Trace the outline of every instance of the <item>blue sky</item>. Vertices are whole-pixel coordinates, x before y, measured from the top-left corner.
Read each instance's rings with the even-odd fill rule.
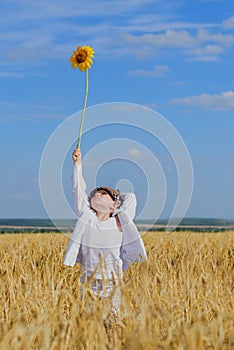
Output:
[[[194,174],[193,195],[186,216],[191,217],[214,217],[224,219],[234,219],[234,134],[234,91],[233,84],[234,54],[234,3],[230,0],[162,1],[119,0],[105,1],[58,1],[1,0],[0,40],[0,129],[1,149],[0,218],[30,218],[47,217],[41,201],[39,185],[39,168],[43,149],[54,130],[67,118],[82,108],[84,92],[84,73],[71,69],[68,60],[76,46],[91,45],[96,52],[93,66],[89,71],[89,90],[88,107],[111,102],[131,103],[148,107],[160,113],[174,126],[185,142],[193,164]],[[153,147],[149,135],[139,135],[139,142],[157,156],[165,173],[167,188],[166,205],[162,215],[167,217],[170,213],[176,193],[175,168],[166,151],[159,145]],[[116,180],[126,170],[126,179],[132,183],[139,200],[138,213],[144,205],[144,196],[141,191],[145,183],[142,173],[136,176],[135,168],[117,162],[115,167],[111,166],[97,176],[97,182],[108,181],[114,186],[113,173]],[[85,135],[82,141],[83,158],[96,144],[102,142],[103,128],[91,135]],[[70,202],[70,175],[72,166],[68,153],[65,163],[63,181],[66,194]],[[125,151],[134,163],[143,155],[142,150],[130,145]],[[119,132],[130,138],[127,128]],[[86,174],[92,171],[87,161]],[[116,136],[110,128],[108,135]],[[155,201],[160,200],[155,193]],[[100,160],[95,156],[94,163]]]

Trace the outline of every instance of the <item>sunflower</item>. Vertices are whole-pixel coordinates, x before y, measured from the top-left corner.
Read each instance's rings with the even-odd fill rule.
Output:
[[[91,58],[95,57],[94,56],[94,50],[89,46],[84,46],[82,47],[78,46],[76,51],[73,52],[73,54],[70,59],[69,62],[71,62],[71,65],[74,69],[78,67],[80,71],[84,71],[90,68],[93,62]]]
[[[91,66],[91,64],[93,64],[92,58],[94,57],[94,49],[89,46],[84,46],[82,47],[78,46],[76,51],[73,51],[73,55],[70,57],[69,62],[71,62],[72,69],[73,68],[79,68],[80,71],[85,71],[85,93],[83,106],[81,119],[80,123],[79,138],[78,136],[77,148],[80,148],[81,139],[82,135],[83,124],[85,115],[87,99],[88,95],[88,70]]]

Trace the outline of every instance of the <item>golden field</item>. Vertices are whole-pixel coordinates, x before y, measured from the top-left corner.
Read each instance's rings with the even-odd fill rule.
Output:
[[[111,323],[104,325],[111,306],[94,299],[87,288],[84,298],[80,301],[80,266],[66,267],[61,264],[68,241],[68,237],[62,234],[1,234],[0,239],[0,272],[1,276],[0,293],[0,349],[6,350],[29,349],[51,350],[90,349],[141,349],[145,350],[152,349],[234,349],[234,232],[212,233],[202,233],[180,232],[168,233],[150,232],[143,235],[148,255],[147,263],[134,265],[125,274],[122,286],[122,310],[117,324]]]

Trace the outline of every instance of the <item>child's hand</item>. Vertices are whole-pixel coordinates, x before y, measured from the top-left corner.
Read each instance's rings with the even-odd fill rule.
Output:
[[[81,154],[80,149],[77,148],[73,151],[72,156],[72,157],[74,164],[80,164],[81,162]]]

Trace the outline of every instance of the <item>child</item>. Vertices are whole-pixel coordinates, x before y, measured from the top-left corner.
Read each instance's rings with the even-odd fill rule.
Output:
[[[123,270],[127,269],[129,265],[135,262],[146,260],[146,252],[143,242],[133,221],[136,207],[136,199],[133,193],[122,194],[109,187],[100,187],[93,190],[87,198],[86,191],[86,185],[82,175],[81,154],[80,149],[75,149],[72,155],[74,164],[73,175],[73,193],[75,210],[78,216],[78,220],[75,226],[71,239],[67,248],[64,260],[65,265],[73,266],[77,262],[82,263],[82,273],[81,282],[91,282],[91,287],[95,295],[107,298],[111,296],[114,309],[117,311],[120,301],[119,293],[115,292],[118,285],[123,275]]]

